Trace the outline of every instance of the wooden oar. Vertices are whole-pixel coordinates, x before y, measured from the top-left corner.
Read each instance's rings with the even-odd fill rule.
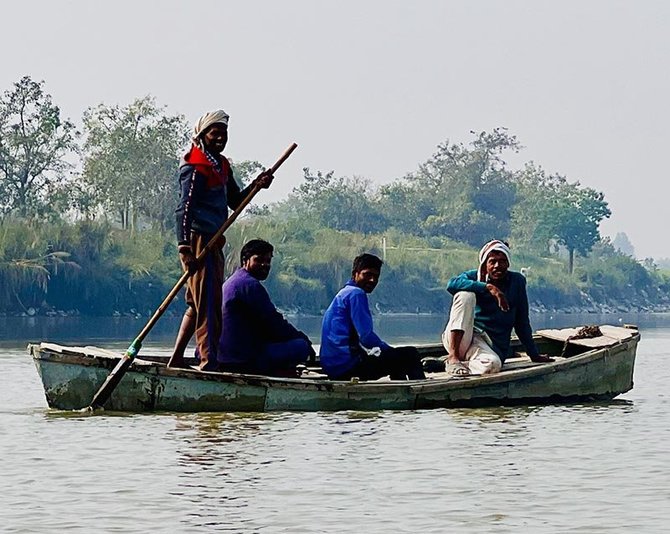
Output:
[[[147,323],[128,348],[123,356],[94,396],[87,410],[93,410],[103,407],[139,352],[142,342],[191,275],[187,269]],[[258,192],[262,188],[256,184],[248,194],[226,220],[200,253],[195,260],[200,264],[202,260],[216,245],[219,239]],[[296,148],[297,144],[293,143],[268,171],[273,175]]]

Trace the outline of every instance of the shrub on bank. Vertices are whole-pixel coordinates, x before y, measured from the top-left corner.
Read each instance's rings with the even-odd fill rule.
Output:
[[[102,222],[82,221],[69,224],[63,222],[37,226],[22,221],[6,220],[0,226],[0,313],[45,312],[56,310],[76,310],[85,315],[107,315],[131,312],[146,315],[154,311],[181,275],[172,233],[148,229],[136,232],[123,231]],[[274,221],[267,217],[254,217],[238,221],[227,234],[227,274],[239,265],[239,248],[249,239],[257,237],[269,240],[275,247],[273,270],[266,286],[279,309],[320,315],[349,277],[352,259],[364,250],[385,258],[381,282],[369,300],[377,312],[444,313],[451,301],[446,288],[449,277],[477,266],[477,249],[443,238],[423,238],[392,230],[384,234],[361,234],[299,225],[294,221]],[[588,258],[580,258],[572,276],[567,273],[565,262],[555,257],[540,257],[523,250],[515,250],[512,268],[526,272],[531,305],[551,309],[580,306],[590,308],[602,304],[656,305],[665,303],[670,289],[670,277],[659,271],[650,271],[631,258],[606,247],[597,247]],[[177,298],[170,308],[170,313],[180,313],[184,307],[183,298]]]

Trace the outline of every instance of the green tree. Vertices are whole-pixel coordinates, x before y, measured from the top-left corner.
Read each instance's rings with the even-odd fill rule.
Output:
[[[612,246],[619,251],[624,254],[635,258],[635,250],[633,245],[625,232],[618,232],[612,242]]]
[[[283,211],[301,219],[313,221],[322,227],[345,231],[359,232],[364,234],[381,230],[386,227],[385,217],[375,199],[375,193],[369,180],[356,177],[351,178],[335,176],[333,171],[326,173],[318,170],[315,174],[308,168],[304,168],[304,182],[294,189],[282,206]]]
[[[380,209],[385,215],[389,226],[403,232],[419,235],[425,235],[423,223],[436,212],[435,196],[423,191],[415,182],[411,174],[390,184],[382,185],[379,190],[379,202]]]
[[[468,146],[446,142],[438,146],[438,151],[415,172],[388,186],[381,189],[380,202],[389,219],[390,225],[408,232],[417,232],[425,236],[445,236],[477,246],[493,237],[506,238],[510,232],[510,212],[515,200],[515,190],[511,178],[511,172],[507,170],[502,156],[505,151],[518,151],[520,146],[515,136],[511,135],[503,128],[497,128],[490,132],[473,133],[476,137]]]
[[[179,155],[188,138],[188,127],[182,115],[169,115],[164,108],[157,105],[153,97],[147,96],[136,100],[126,107],[99,105],[86,111],[83,118],[86,135],[83,180],[89,187],[82,189],[90,209],[90,196],[94,191],[98,203],[105,209],[114,212],[123,229],[134,228],[140,217],[164,230],[171,225],[177,198],[177,182],[175,178]]]
[[[264,166],[260,162],[253,160],[244,160],[238,163],[237,162],[230,161],[234,178],[239,183],[242,188],[249,184],[258,174],[264,170]],[[266,205],[257,205],[252,202],[245,210],[241,216],[245,217],[253,215],[270,215],[270,208]]]
[[[44,91],[44,82],[36,82],[26,75],[0,97],[0,194],[4,200],[0,204],[0,214],[15,213],[24,218],[29,218],[41,215],[59,215],[52,205],[55,196],[61,197],[66,190],[64,184],[68,181],[66,171],[72,166],[66,159],[75,153],[77,148],[76,141],[77,133],[71,121],[61,119],[60,110],[52,101],[51,96]]]
[[[569,183],[566,178],[558,174],[547,175],[541,167],[537,167],[531,163],[516,177],[518,200],[513,210],[514,236],[522,243],[546,250],[552,241],[567,248],[568,255],[568,272],[573,273],[575,252],[585,256],[600,239],[599,226],[603,219],[609,217],[611,213],[603,193],[591,188],[581,186],[579,182]]]
[[[264,170],[263,166],[260,162],[252,160],[244,160],[240,162],[235,162],[231,161],[231,165],[234,177],[243,187],[249,184],[258,174]]]
[[[575,251],[585,256],[600,239],[599,226],[602,220],[609,217],[611,213],[607,203],[604,199],[604,194],[591,188],[582,188],[577,182],[572,184],[564,184],[554,208],[554,218],[557,238],[559,243],[563,244],[568,249],[569,259],[568,272],[572,274],[574,266],[574,255]]]
[[[567,181],[559,175],[547,175],[543,168],[536,166],[532,161],[525,165],[524,169],[515,176],[517,199],[512,211],[512,233],[511,238],[516,247],[525,249],[534,254],[547,255],[550,251],[549,247],[552,239],[556,237],[552,213],[553,199],[559,195],[560,187]]]

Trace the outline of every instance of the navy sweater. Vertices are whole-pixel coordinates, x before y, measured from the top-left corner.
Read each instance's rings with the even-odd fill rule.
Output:
[[[228,207],[235,209],[245,197],[249,187],[242,191],[234,178],[228,162],[223,156],[214,157],[205,155],[198,147],[194,146],[185,156],[179,170],[180,199],[176,211],[176,226],[177,240],[180,247],[190,244],[191,231],[206,236],[212,236],[223,224],[228,216]],[[218,165],[214,165],[213,160],[218,161]]]
[[[223,315],[221,336],[219,345],[218,360],[223,363],[248,364],[254,362],[265,344],[300,338],[310,341],[308,337],[288,322],[272,303],[265,287],[245,269],[240,268],[227,279],[223,286]]]

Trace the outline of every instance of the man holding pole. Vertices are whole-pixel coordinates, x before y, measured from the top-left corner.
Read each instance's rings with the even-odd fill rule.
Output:
[[[192,144],[180,163],[179,174],[180,198],[176,211],[176,225],[179,257],[183,268],[191,273],[187,283],[186,295],[187,309],[182,320],[175,344],[173,354],[168,363],[169,367],[185,367],[184,352],[194,333],[196,340],[196,352],[200,361],[199,366],[200,370],[217,370],[217,346],[221,329],[221,289],[224,279],[224,259],[222,251],[226,239],[222,237],[219,246],[198,263],[196,258],[228,217],[228,207],[235,209],[254,187],[268,188],[273,180],[272,172],[264,171],[245,189],[241,190],[233,176],[229,162],[222,154],[228,139],[228,126],[229,116],[222,109],[206,113],[195,123]]]

